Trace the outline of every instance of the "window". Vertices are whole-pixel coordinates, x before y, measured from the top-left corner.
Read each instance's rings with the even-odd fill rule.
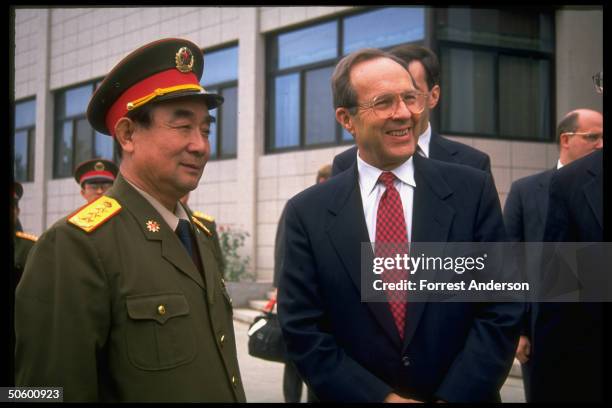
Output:
[[[237,154],[237,128],[238,88],[237,84],[238,72],[238,46],[234,46],[204,53],[204,73],[200,82],[208,92],[220,94],[224,99],[224,103],[216,109],[210,111],[211,116],[216,117],[216,123],[212,125],[209,137],[211,153],[211,159],[235,158]]]
[[[55,103],[55,135],[54,158],[54,178],[72,177],[75,166],[86,160],[99,157],[114,160],[112,137],[99,133],[92,128],[86,117],[86,112],[89,101],[95,87],[99,85],[100,81],[60,91],[56,94]]]
[[[536,140],[549,141],[553,136],[554,110],[551,105],[554,80],[554,15],[550,11],[526,8],[521,10],[454,8],[436,10],[437,34],[441,71],[442,90],[440,114],[440,126],[442,133],[510,139]]]
[[[15,116],[14,121],[15,125],[14,142],[14,176],[16,181],[23,182],[33,181],[34,177],[34,143],[35,135],[36,105],[35,100],[33,99],[27,101],[17,102],[15,108]]]
[[[268,86],[269,104],[267,123],[266,152],[273,152],[335,145],[353,141],[353,137],[336,123],[330,80],[335,66],[341,57],[355,50],[366,47],[389,48],[398,44],[423,41],[425,30],[425,15],[423,7],[389,7],[350,15],[298,29],[274,34],[268,38]]]

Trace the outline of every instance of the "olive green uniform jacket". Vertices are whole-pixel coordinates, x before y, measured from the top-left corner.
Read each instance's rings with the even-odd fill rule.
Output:
[[[16,293],[16,386],[63,386],[64,401],[168,401],[245,402],[245,396],[238,366],[232,319],[232,305],[217,264],[220,257],[205,230],[192,223],[204,271],[202,276],[178,238],[155,209],[120,175],[106,195],[121,204],[121,210],[104,221],[104,210],[86,206],[78,215],[88,222],[98,223],[95,229],[88,232],[68,222],[70,216],[59,221],[41,236],[31,254]],[[103,197],[95,202],[103,204],[107,198]]]

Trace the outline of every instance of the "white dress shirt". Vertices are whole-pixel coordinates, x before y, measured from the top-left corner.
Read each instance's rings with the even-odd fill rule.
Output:
[[[424,157],[429,158],[429,148],[431,137],[431,127],[429,121],[426,129],[418,138],[418,145],[420,148],[419,153]]]
[[[377,183],[379,176],[384,171],[370,165],[357,156],[357,160],[358,178],[365,218],[367,228],[370,242],[375,242],[376,232],[376,219],[379,202],[382,195],[386,189],[383,183]],[[414,190],[416,186],[414,175],[414,169],[413,158],[411,157],[401,165],[390,171],[397,177],[394,181],[394,185],[400,196],[406,224],[408,239],[409,243],[411,237],[412,217]]]
[[[563,167],[564,166],[561,162],[559,158],[558,161],[556,169],[559,169]]]

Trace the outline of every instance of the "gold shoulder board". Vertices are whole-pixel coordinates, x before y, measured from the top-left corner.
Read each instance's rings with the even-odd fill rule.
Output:
[[[193,215],[199,218],[201,218],[209,222],[214,222],[214,217],[211,216],[200,211],[195,211],[194,210]]]
[[[210,230],[201,222],[200,222],[198,218],[194,215],[193,217],[192,215],[192,221],[209,236],[212,236],[212,234]]]
[[[36,242],[38,238],[37,236],[19,231],[16,231],[16,236],[20,238],[26,239],[31,241]]]
[[[89,233],[96,229],[115,215],[121,210],[120,204],[115,199],[105,196],[103,196],[92,202],[87,204],[68,217],[68,222],[80,228]]]

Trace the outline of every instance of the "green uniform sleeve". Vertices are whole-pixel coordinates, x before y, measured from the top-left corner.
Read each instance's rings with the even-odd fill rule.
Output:
[[[50,386],[63,387],[64,401],[97,401],[98,395],[98,357],[104,350],[110,323],[110,298],[107,278],[91,236],[63,221],[59,221],[41,237],[31,253],[16,292],[15,319],[16,339],[15,362],[15,378],[17,386]]]

